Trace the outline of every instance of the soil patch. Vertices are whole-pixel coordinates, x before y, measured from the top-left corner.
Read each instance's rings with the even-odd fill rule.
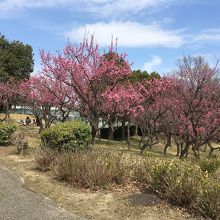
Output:
[[[152,206],[154,206],[162,203],[162,201],[156,196],[152,194],[146,193],[136,193],[138,194],[133,194],[128,196],[127,198],[129,202],[133,205]]]

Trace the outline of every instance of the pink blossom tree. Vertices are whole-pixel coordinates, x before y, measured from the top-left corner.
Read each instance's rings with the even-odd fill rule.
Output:
[[[70,91],[68,87],[64,84],[56,79],[48,78],[41,74],[33,76],[28,80],[23,81],[20,85],[20,96],[25,100],[25,104],[29,107],[39,123],[41,132],[45,128],[49,128],[52,123],[55,120],[65,121],[68,117],[71,108],[67,108],[70,103],[70,99],[68,95],[69,95]]]
[[[116,119],[121,119],[121,121],[126,122],[127,122],[127,140],[128,148],[130,148],[130,126],[131,124],[137,116],[138,115],[142,113],[143,109],[141,103],[143,102],[143,98],[138,91],[139,83],[133,85],[129,83],[122,83],[124,84],[119,84],[113,89],[107,89],[103,95],[105,101],[103,105],[103,112],[107,119],[110,123],[111,132],[112,136],[114,131],[113,127],[113,123]]]
[[[88,120],[92,129],[92,140],[93,144],[97,132],[99,129],[99,120],[101,116],[103,103],[106,101],[103,95],[106,89],[110,90],[115,88],[119,82],[123,80],[131,74],[130,64],[125,59],[127,55],[123,54],[120,55],[114,51],[113,45],[110,47],[108,52],[101,54],[98,45],[95,44],[92,37],[90,41],[86,39],[81,43],[73,45],[73,44],[68,43],[62,53],[58,53],[54,55],[41,51],[42,67],[41,71],[43,75],[47,75],[50,78],[58,80],[71,88],[71,98],[74,97],[71,101],[71,109],[80,113],[80,115]]]
[[[169,93],[170,88],[172,88],[174,81],[170,78],[165,78],[157,79],[154,78],[150,80],[142,82],[139,88],[139,92],[144,99],[142,103],[143,112],[141,114],[137,115],[135,119],[142,132],[142,140],[141,138],[142,143],[141,152],[143,152],[147,146],[151,149],[151,147],[159,142],[158,135],[165,128],[164,117],[169,109],[169,105],[167,105],[167,97]]]
[[[200,57],[184,57],[178,65],[178,69],[176,73],[177,83],[172,96],[172,112],[173,128],[175,131],[175,135],[178,140],[181,147],[180,158],[187,156],[190,145],[191,146],[196,156],[198,156],[199,148],[205,144],[211,142],[219,135],[220,123],[220,119],[219,115],[220,109],[220,85],[218,80],[216,80],[217,68],[216,67],[210,67],[204,59]]]

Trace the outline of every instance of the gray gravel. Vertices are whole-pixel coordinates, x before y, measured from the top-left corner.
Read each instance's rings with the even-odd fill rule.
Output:
[[[22,181],[20,178],[13,174],[13,172],[2,166],[0,166],[0,220],[60,220],[84,220],[86,219],[73,214],[66,210],[58,206],[55,202],[44,196],[33,192],[26,189],[22,187]]]

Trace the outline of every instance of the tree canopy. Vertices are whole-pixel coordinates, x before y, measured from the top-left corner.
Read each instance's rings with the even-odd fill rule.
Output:
[[[142,71],[139,69],[137,70],[133,70],[131,76],[129,77],[129,81],[132,83],[141,82],[145,80],[149,80],[153,78],[161,79],[160,78],[162,77],[155,71],[151,73],[148,73],[146,70]]]
[[[30,73],[33,72],[33,67],[34,63],[33,58],[33,51],[31,46],[23,43],[19,41],[9,41],[9,40],[5,38],[5,36],[0,34],[0,80],[3,81],[7,81],[11,78],[13,78],[17,80],[25,79],[30,77]]]

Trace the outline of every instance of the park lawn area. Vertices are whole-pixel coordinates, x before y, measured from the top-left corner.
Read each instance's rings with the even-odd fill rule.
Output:
[[[161,219],[174,219],[181,220],[188,219],[193,220],[202,218],[192,217],[185,209],[181,209],[178,207],[169,205],[166,201],[162,200],[153,194],[140,191],[134,184],[128,184],[123,187],[117,187],[112,190],[100,190],[93,192],[89,190],[74,188],[63,182],[57,180],[51,172],[41,172],[36,169],[34,154],[34,149],[37,149],[40,145],[40,137],[38,132],[38,128],[26,126],[18,126],[18,132],[24,132],[29,143],[31,149],[29,154],[25,156],[17,155],[17,149],[13,146],[0,147],[0,162],[13,171],[24,180],[24,187],[28,189],[45,195],[59,204],[63,207],[79,215],[93,219],[150,219],[154,220]],[[117,151],[123,151],[130,155],[137,157],[143,157],[139,154],[138,145],[138,138],[132,138],[132,144],[134,147],[129,151],[127,150],[126,143],[124,142],[111,141],[109,144],[107,140],[96,140],[96,147],[107,148]],[[152,148],[152,150],[146,150],[146,154],[152,154],[159,157],[164,157],[163,153],[162,142],[159,145]],[[175,158],[175,149],[171,148],[168,152],[168,157]],[[12,115],[12,119],[17,117]]]
[[[30,115],[22,114],[10,114],[10,118],[12,121],[25,120],[28,115],[31,119],[35,118]],[[2,113],[0,113],[0,119],[4,118],[4,114]]]
[[[127,149],[127,145],[125,141],[117,141],[111,140],[110,144],[107,139],[96,140],[96,145],[108,148],[110,147],[113,149],[120,150],[124,152],[128,152],[129,154],[136,155],[140,156],[140,152],[139,145],[140,138],[138,137],[131,137],[131,146],[130,150]],[[172,143],[172,147],[168,147],[166,156],[165,154],[164,156],[164,147],[166,143],[162,140],[160,140],[160,142],[152,147],[152,149],[146,148],[143,156],[146,155],[150,155],[155,156],[161,158],[168,158],[172,159],[173,158],[177,158],[176,155],[177,151],[176,147],[174,143]],[[208,156],[209,150],[208,146],[207,149],[201,150],[200,151],[200,157],[206,159]],[[190,148],[188,156],[186,159],[189,160],[193,160],[196,158],[195,157],[192,150]],[[220,155],[220,150],[215,150],[213,154],[214,155]],[[212,143],[213,147],[218,147],[218,144],[214,143]]]

